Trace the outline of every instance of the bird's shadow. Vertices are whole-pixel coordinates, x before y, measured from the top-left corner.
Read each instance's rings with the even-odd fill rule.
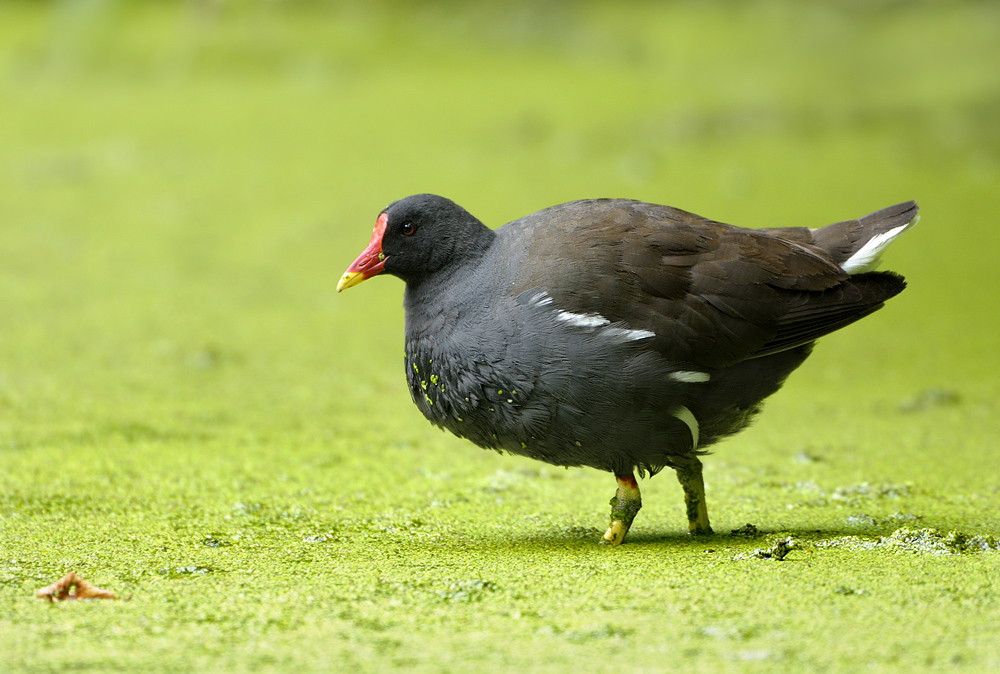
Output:
[[[803,543],[814,543],[852,537],[874,541],[882,537],[891,535],[899,526],[883,525],[861,527],[773,528],[755,528],[751,534],[744,529],[721,529],[714,534],[694,535],[680,531],[658,532],[654,531],[630,532],[622,547],[630,549],[641,548],[662,548],[677,551],[709,552],[721,548],[737,550],[751,550],[772,545],[779,539],[790,537]],[[611,549],[615,548],[600,544],[604,532],[595,528],[577,528],[569,530],[552,530],[548,532],[536,532],[511,535],[508,541],[511,547],[536,550],[577,549],[584,550],[592,548]],[[921,527],[934,527],[933,523],[922,522]]]

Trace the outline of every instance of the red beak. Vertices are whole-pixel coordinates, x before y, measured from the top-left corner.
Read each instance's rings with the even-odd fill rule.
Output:
[[[361,254],[350,266],[343,275],[338,284],[337,288],[338,292],[358,284],[382,272],[386,259],[382,252],[382,240],[386,229],[388,215],[383,212],[378,218],[369,244]]]

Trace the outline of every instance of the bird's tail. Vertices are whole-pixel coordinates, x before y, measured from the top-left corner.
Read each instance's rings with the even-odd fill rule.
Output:
[[[919,221],[918,205],[913,200],[886,208],[858,219],[835,223],[812,231],[813,244],[823,250],[832,257],[834,261],[850,274],[872,271],[877,268],[882,253],[894,239]]]

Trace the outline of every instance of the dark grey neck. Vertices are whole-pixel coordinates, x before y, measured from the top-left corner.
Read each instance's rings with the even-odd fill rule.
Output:
[[[508,270],[500,259],[505,257],[493,231],[483,227],[488,236],[480,240],[481,246],[465,248],[461,263],[447,265],[436,272],[407,283],[404,296],[407,338],[413,338],[419,335],[442,338],[469,322],[482,323],[490,306],[481,298],[499,295],[507,283]]]

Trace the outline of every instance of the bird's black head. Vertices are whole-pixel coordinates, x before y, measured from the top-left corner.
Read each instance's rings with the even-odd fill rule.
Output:
[[[345,289],[382,272],[394,275],[409,283],[416,283],[449,267],[481,256],[493,241],[494,233],[464,209],[447,198],[429,194],[412,195],[392,203],[379,215],[374,232],[367,248],[347,270],[338,284],[338,291]]]

